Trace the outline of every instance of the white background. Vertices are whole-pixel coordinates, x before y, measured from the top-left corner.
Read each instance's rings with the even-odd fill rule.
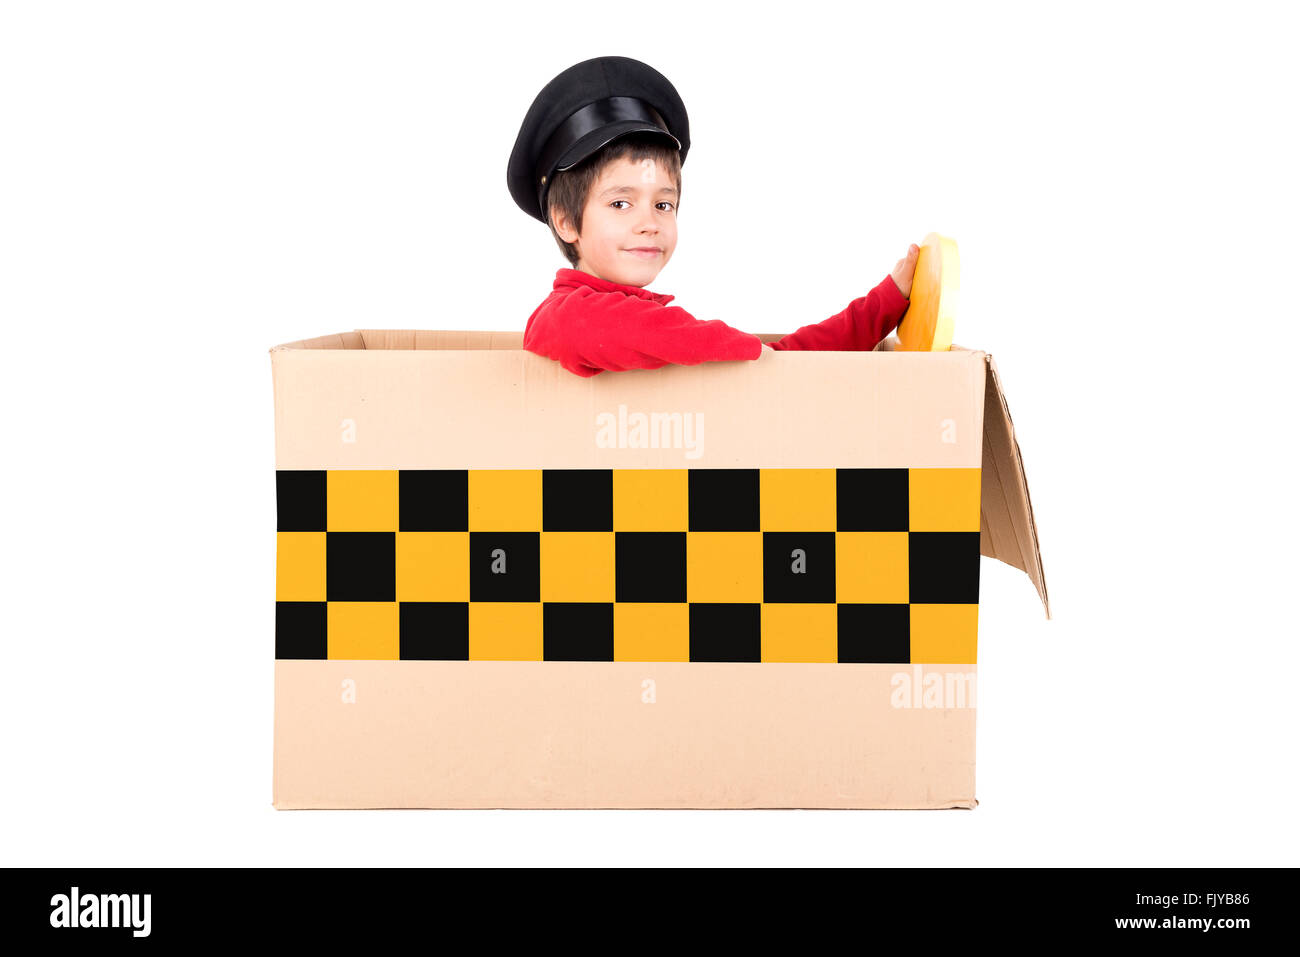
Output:
[[[0,313],[4,321],[3,727],[2,854],[10,865],[428,864],[1296,864],[1296,448],[1297,194],[1295,8],[1284,4],[743,4],[43,3],[0,6]],[[954,236],[963,256],[957,342],[996,355],[1027,465],[1055,618],[1049,623],[1023,574],[983,560],[976,810],[940,812],[277,812],[270,807],[275,513],[270,346],[357,327],[521,329],[564,262],[545,228],[510,201],[504,171],[521,119],[542,84],[579,59],[614,54],[641,58],[668,76],[689,106],[691,133],[675,257],[652,286],[696,314],[755,332],[783,332],[828,316],[875,285],[927,231]]]

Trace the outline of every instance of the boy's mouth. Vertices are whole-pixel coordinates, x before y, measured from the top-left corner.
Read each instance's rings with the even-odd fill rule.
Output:
[[[636,247],[630,249],[624,250],[642,259],[651,259],[659,256],[663,251],[657,247]]]

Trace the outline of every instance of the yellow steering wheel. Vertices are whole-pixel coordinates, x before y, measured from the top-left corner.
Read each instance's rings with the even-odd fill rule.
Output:
[[[913,278],[909,307],[898,327],[899,351],[949,351],[953,340],[954,318],[957,305],[960,273],[956,241],[931,232],[921,245]]]

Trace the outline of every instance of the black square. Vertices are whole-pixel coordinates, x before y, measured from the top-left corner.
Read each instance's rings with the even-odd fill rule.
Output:
[[[328,601],[395,601],[395,532],[328,532],[326,540],[327,596]]]
[[[522,532],[470,531],[470,601],[515,602],[536,602],[540,600],[540,532]]]
[[[978,603],[980,556],[980,532],[910,532],[909,537],[909,598],[912,603]]]
[[[400,621],[400,658],[415,660],[468,660],[468,602],[401,602],[399,607]]]
[[[838,662],[844,663],[910,663],[910,606],[906,604],[861,604],[841,603],[837,610]]]
[[[447,532],[468,530],[468,470],[399,470],[399,527],[401,531]]]
[[[836,482],[837,530],[842,531],[909,531],[909,473],[907,469],[849,469],[836,470]]]
[[[543,488],[543,531],[613,531],[612,469],[545,469],[542,476]]]
[[[312,531],[321,532],[326,530],[326,472],[322,470],[276,470],[277,531]]]
[[[759,469],[691,469],[688,473],[689,493],[689,531],[760,531],[759,497],[760,493]]]
[[[614,661],[613,603],[574,603],[548,602],[543,604],[543,659],[550,661]]]
[[[836,599],[835,532],[763,532],[764,602],[812,602],[833,603]]]
[[[761,605],[757,603],[692,603],[689,610],[690,634],[690,661],[695,662],[761,662]]]
[[[687,598],[687,558],[686,532],[615,532],[615,546],[616,602],[685,602]]]
[[[325,602],[297,602],[277,601],[275,625],[275,659],[327,659],[327,606]]]

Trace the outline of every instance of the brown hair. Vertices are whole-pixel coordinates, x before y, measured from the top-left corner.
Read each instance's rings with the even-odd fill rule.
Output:
[[[679,150],[661,136],[634,133],[619,138],[570,169],[555,173],[546,198],[548,209],[547,223],[558,245],[571,266],[576,268],[579,258],[576,246],[563,240],[555,229],[554,220],[556,211],[562,211],[576,230],[581,233],[583,212],[590,190],[606,166],[623,158],[636,163],[649,159],[662,166],[674,178],[680,204],[681,178],[681,167]]]

